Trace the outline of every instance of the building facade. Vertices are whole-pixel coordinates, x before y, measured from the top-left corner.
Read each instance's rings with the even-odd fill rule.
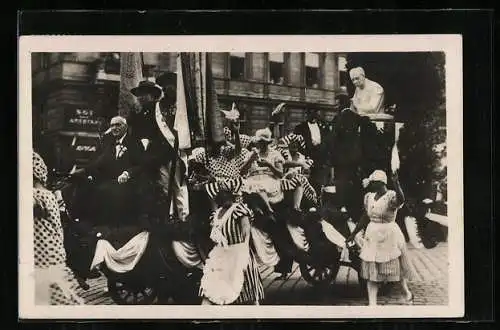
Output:
[[[82,164],[88,161],[97,149],[99,135],[105,130],[110,118],[117,114],[120,74],[120,53],[32,53],[32,102],[34,147],[44,154],[53,168],[64,171],[76,164]],[[213,78],[220,106],[229,109],[234,102],[240,111],[242,132],[252,134],[258,129],[268,125],[271,112],[278,103],[285,102],[287,106],[276,128],[278,134],[285,134],[305,119],[307,109],[319,109],[326,121],[334,117],[334,94],[348,81],[345,69],[345,55],[334,53],[211,53]],[[165,72],[176,72],[177,53],[143,53],[143,76],[156,77]]]

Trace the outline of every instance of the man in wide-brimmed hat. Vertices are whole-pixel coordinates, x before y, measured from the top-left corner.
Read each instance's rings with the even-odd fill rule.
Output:
[[[136,96],[141,106],[141,112],[132,114],[130,120],[133,134],[141,140],[146,150],[148,167],[162,188],[164,195],[173,202],[170,206],[170,216],[174,213],[173,203],[175,205],[179,219],[183,221],[189,214],[189,203],[187,187],[185,182],[186,160],[181,159],[178,149],[177,135],[173,127],[173,120],[176,108],[176,74],[169,73],[159,77],[156,82],[160,82],[162,86],[154,82],[148,81],[143,81],[136,87],[131,90],[132,95]]]

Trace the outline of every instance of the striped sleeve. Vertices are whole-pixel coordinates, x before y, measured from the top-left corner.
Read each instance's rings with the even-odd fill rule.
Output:
[[[282,138],[283,143],[287,145],[288,145],[293,142],[299,143],[299,147],[302,149],[304,149],[306,145],[305,146],[305,141],[302,135],[299,135],[294,133],[290,133]]]
[[[277,149],[281,154],[284,160],[287,161],[288,161],[292,159],[289,149],[285,148],[277,148]]]
[[[207,193],[211,199],[214,199],[216,195],[217,195],[219,191],[219,187],[217,182],[210,182],[205,184],[205,188]]]
[[[239,192],[243,184],[243,179],[240,177],[236,178],[235,178],[220,180],[216,182],[212,182],[205,184],[205,188],[210,198],[214,199],[215,197],[219,192],[221,188],[221,185],[225,185],[225,186],[229,187],[230,190],[234,192]]]

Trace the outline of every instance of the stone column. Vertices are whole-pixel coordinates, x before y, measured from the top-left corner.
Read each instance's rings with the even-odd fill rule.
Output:
[[[323,80],[322,84],[324,89],[333,90],[339,87],[340,80],[337,61],[338,61],[336,54],[332,53],[326,53],[325,58],[323,72]]]
[[[288,79],[287,84],[294,86],[304,86],[304,78],[305,58],[303,53],[290,53],[287,58],[285,66],[288,71]]]
[[[250,53],[251,60],[249,64],[250,64],[249,69],[249,79],[252,80],[264,82],[265,80],[267,83],[267,69],[266,71],[267,63],[267,58],[266,53]]]

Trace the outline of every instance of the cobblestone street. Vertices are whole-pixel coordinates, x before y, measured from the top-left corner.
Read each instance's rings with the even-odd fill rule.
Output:
[[[328,289],[318,289],[311,286],[301,277],[299,266],[295,263],[292,274],[285,280],[276,280],[277,275],[268,268],[263,268],[261,272],[265,287],[266,297],[264,304],[279,305],[332,305],[343,306],[348,305],[367,305],[366,290],[360,288],[356,271],[347,267],[341,267],[335,282],[330,285]],[[421,249],[409,248],[409,255],[415,270],[415,277],[410,283],[410,288],[414,295],[414,305],[448,305],[448,243],[441,243],[431,249]],[[110,305],[114,303],[106,291],[106,280],[103,276],[89,281],[90,289],[81,293],[88,305]],[[401,290],[397,284],[385,286],[383,291],[379,293],[379,304],[391,305],[398,304],[403,304]]]

